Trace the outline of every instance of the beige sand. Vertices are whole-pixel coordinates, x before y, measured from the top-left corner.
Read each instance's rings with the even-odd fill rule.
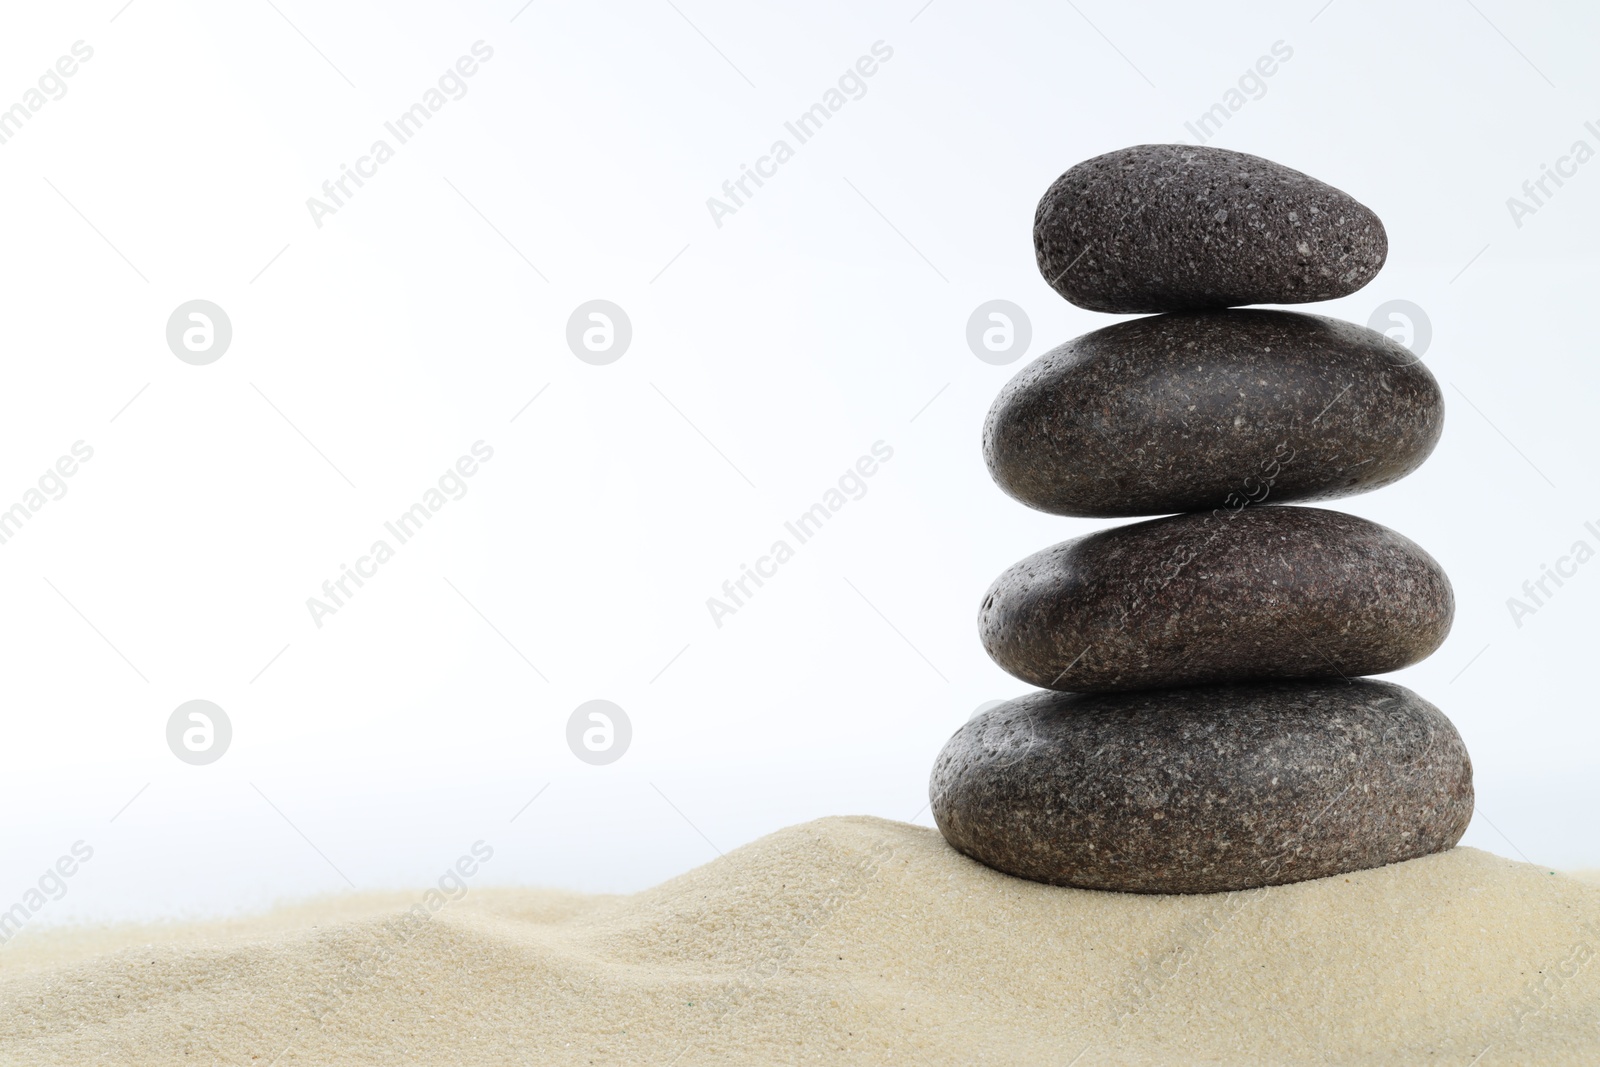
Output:
[[[282,910],[255,920],[171,928],[25,934],[0,951],[0,1060],[7,1063],[364,1064],[1078,1064],[1515,1064],[1600,1063],[1599,886],[1467,848],[1381,870],[1266,890],[1204,897],[1129,896],[1044,887],[994,873],[952,852],[932,830],[869,818],[836,818],[786,829],[649,891],[626,897],[589,897],[545,891],[473,889],[401,940],[393,920],[416,896],[352,897]]]

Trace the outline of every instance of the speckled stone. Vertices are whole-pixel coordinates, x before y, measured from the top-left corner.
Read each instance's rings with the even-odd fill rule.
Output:
[[[1218,148],[1177,145],[1140,145],[1101,155],[1072,167],[1050,186],[1037,208],[1034,230],[1036,258],[1043,277],[1066,299],[1085,309],[1117,313],[1141,313],[1330,300],[1359,290],[1375,276],[1387,258],[1387,237],[1378,216],[1349,195],[1300,172],[1256,156]]]
[[[1055,514],[1094,517],[1150,515],[1256,503],[1330,499],[1387,485],[1407,475],[1428,457],[1440,437],[1444,414],[1442,393],[1432,374],[1402,345],[1373,330],[1336,319],[1281,311],[1227,310],[1150,316],[1097,330],[1061,345],[1028,365],[1005,386],[990,410],[983,432],[984,455],[991,474],[1004,491],[1027,505]]]
[[[1414,542],[1381,525],[1341,512],[1302,507],[1256,507],[1166,517],[1097,532],[1043,550],[1013,565],[994,582],[980,610],[979,629],[985,649],[1002,668],[1033,685],[1068,691],[1104,692],[1258,679],[1353,677],[1394,671],[1425,658],[1443,642],[1453,618],[1453,591],[1440,565]]]
[[[1474,809],[1470,759],[1456,729],[1438,709],[1400,685],[1366,679],[1345,683],[1278,682],[1094,695],[1039,692],[1008,702],[968,722],[948,741],[931,772],[931,809],[944,838],[959,851],[999,871],[1038,881],[1090,889],[1169,893],[1217,892],[1280,884],[1371,868],[1447,850],[1462,836]]]

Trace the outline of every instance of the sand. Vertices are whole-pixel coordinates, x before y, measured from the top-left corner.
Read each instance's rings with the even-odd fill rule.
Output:
[[[782,830],[653,889],[632,896],[598,897],[539,890],[474,888],[424,921],[396,922],[421,894],[345,897],[280,910],[259,918],[182,926],[28,932],[0,950],[0,1062],[35,1064],[768,1064],[1460,1064],[1600,1063],[1600,885],[1466,848],[1377,870],[1272,889],[1206,896],[1138,896],[1045,887],[994,873],[951,851],[934,830],[870,818],[831,818]]]

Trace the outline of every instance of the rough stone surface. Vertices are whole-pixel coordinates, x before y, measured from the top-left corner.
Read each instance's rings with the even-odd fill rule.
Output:
[[[1101,531],[1050,547],[1013,565],[994,582],[980,610],[979,629],[985,650],[1003,669],[1032,684],[1063,691],[1104,692],[1255,679],[1354,677],[1397,670],[1427,657],[1444,641],[1453,617],[1453,592],[1441,566],[1414,542],[1378,524],[1345,513],[1305,507],[1255,507],[1166,517]]]
[[[1376,215],[1349,195],[1297,171],[1259,157],[1218,148],[1177,145],[1140,145],[1108,153],[1076,165],[1051,184],[1037,208],[1034,231],[1036,258],[1043,277],[1064,297],[1081,308],[1116,313],[1141,313],[1225,307],[1261,303],[1303,303],[1337,298],[1359,290],[1377,274],[1387,255],[1387,234]]]
[[[953,847],[994,869],[1037,881],[1092,889],[1169,893],[1216,892],[1287,883],[1366,869],[1447,850],[1462,836],[1474,809],[1470,759],[1456,729],[1438,709],[1400,685],[1364,679],[1346,683],[1278,682],[1094,695],[1039,692],[1014,700],[974,718],[952,737],[936,761],[930,784],[931,809],[942,834]]]
[[[1339,320],[1283,311],[1229,310],[1159,315],[1121,323],[1070,340],[1028,365],[1005,386],[992,407],[984,427],[984,452],[991,474],[1002,489],[1025,504],[1055,514],[1097,517],[1149,515],[1255,503],[1327,499],[1377,488],[1404,477],[1429,457],[1443,429],[1443,398],[1434,377],[1406,348],[1374,330]]]

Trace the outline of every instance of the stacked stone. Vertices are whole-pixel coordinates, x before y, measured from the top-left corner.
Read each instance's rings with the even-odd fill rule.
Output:
[[[1292,882],[1404,861],[1453,847],[1471,818],[1471,763],[1457,731],[1439,710],[1401,685],[1364,678],[1415,664],[1438,648],[1452,624],[1453,592],[1439,564],[1414,542],[1378,524],[1337,511],[1279,505],[1350,495],[1398,481],[1428,458],[1442,431],[1443,399],[1435,378],[1402,345],[1370,329],[1325,317],[1235,306],[1332,300],[1362,288],[1385,263],[1388,238],[1378,217],[1344,192],[1259,157],[1213,148],[1147,144],[1077,164],[1049,187],[1037,210],[1034,237],[1040,271],[1060,294],[1081,308],[1148,315],[1072,339],[1029,365],[1001,391],[984,425],[984,455],[997,484],[1022,503],[1053,514],[1086,517],[1168,516],[1101,531],[1042,550],[1001,574],[984,599],[978,624],[986,651],[1005,670],[1044,689],[979,714],[948,741],[931,774],[931,810],[953,847],[998,870],[1052,884],[1136,892],[1213,892]]]

